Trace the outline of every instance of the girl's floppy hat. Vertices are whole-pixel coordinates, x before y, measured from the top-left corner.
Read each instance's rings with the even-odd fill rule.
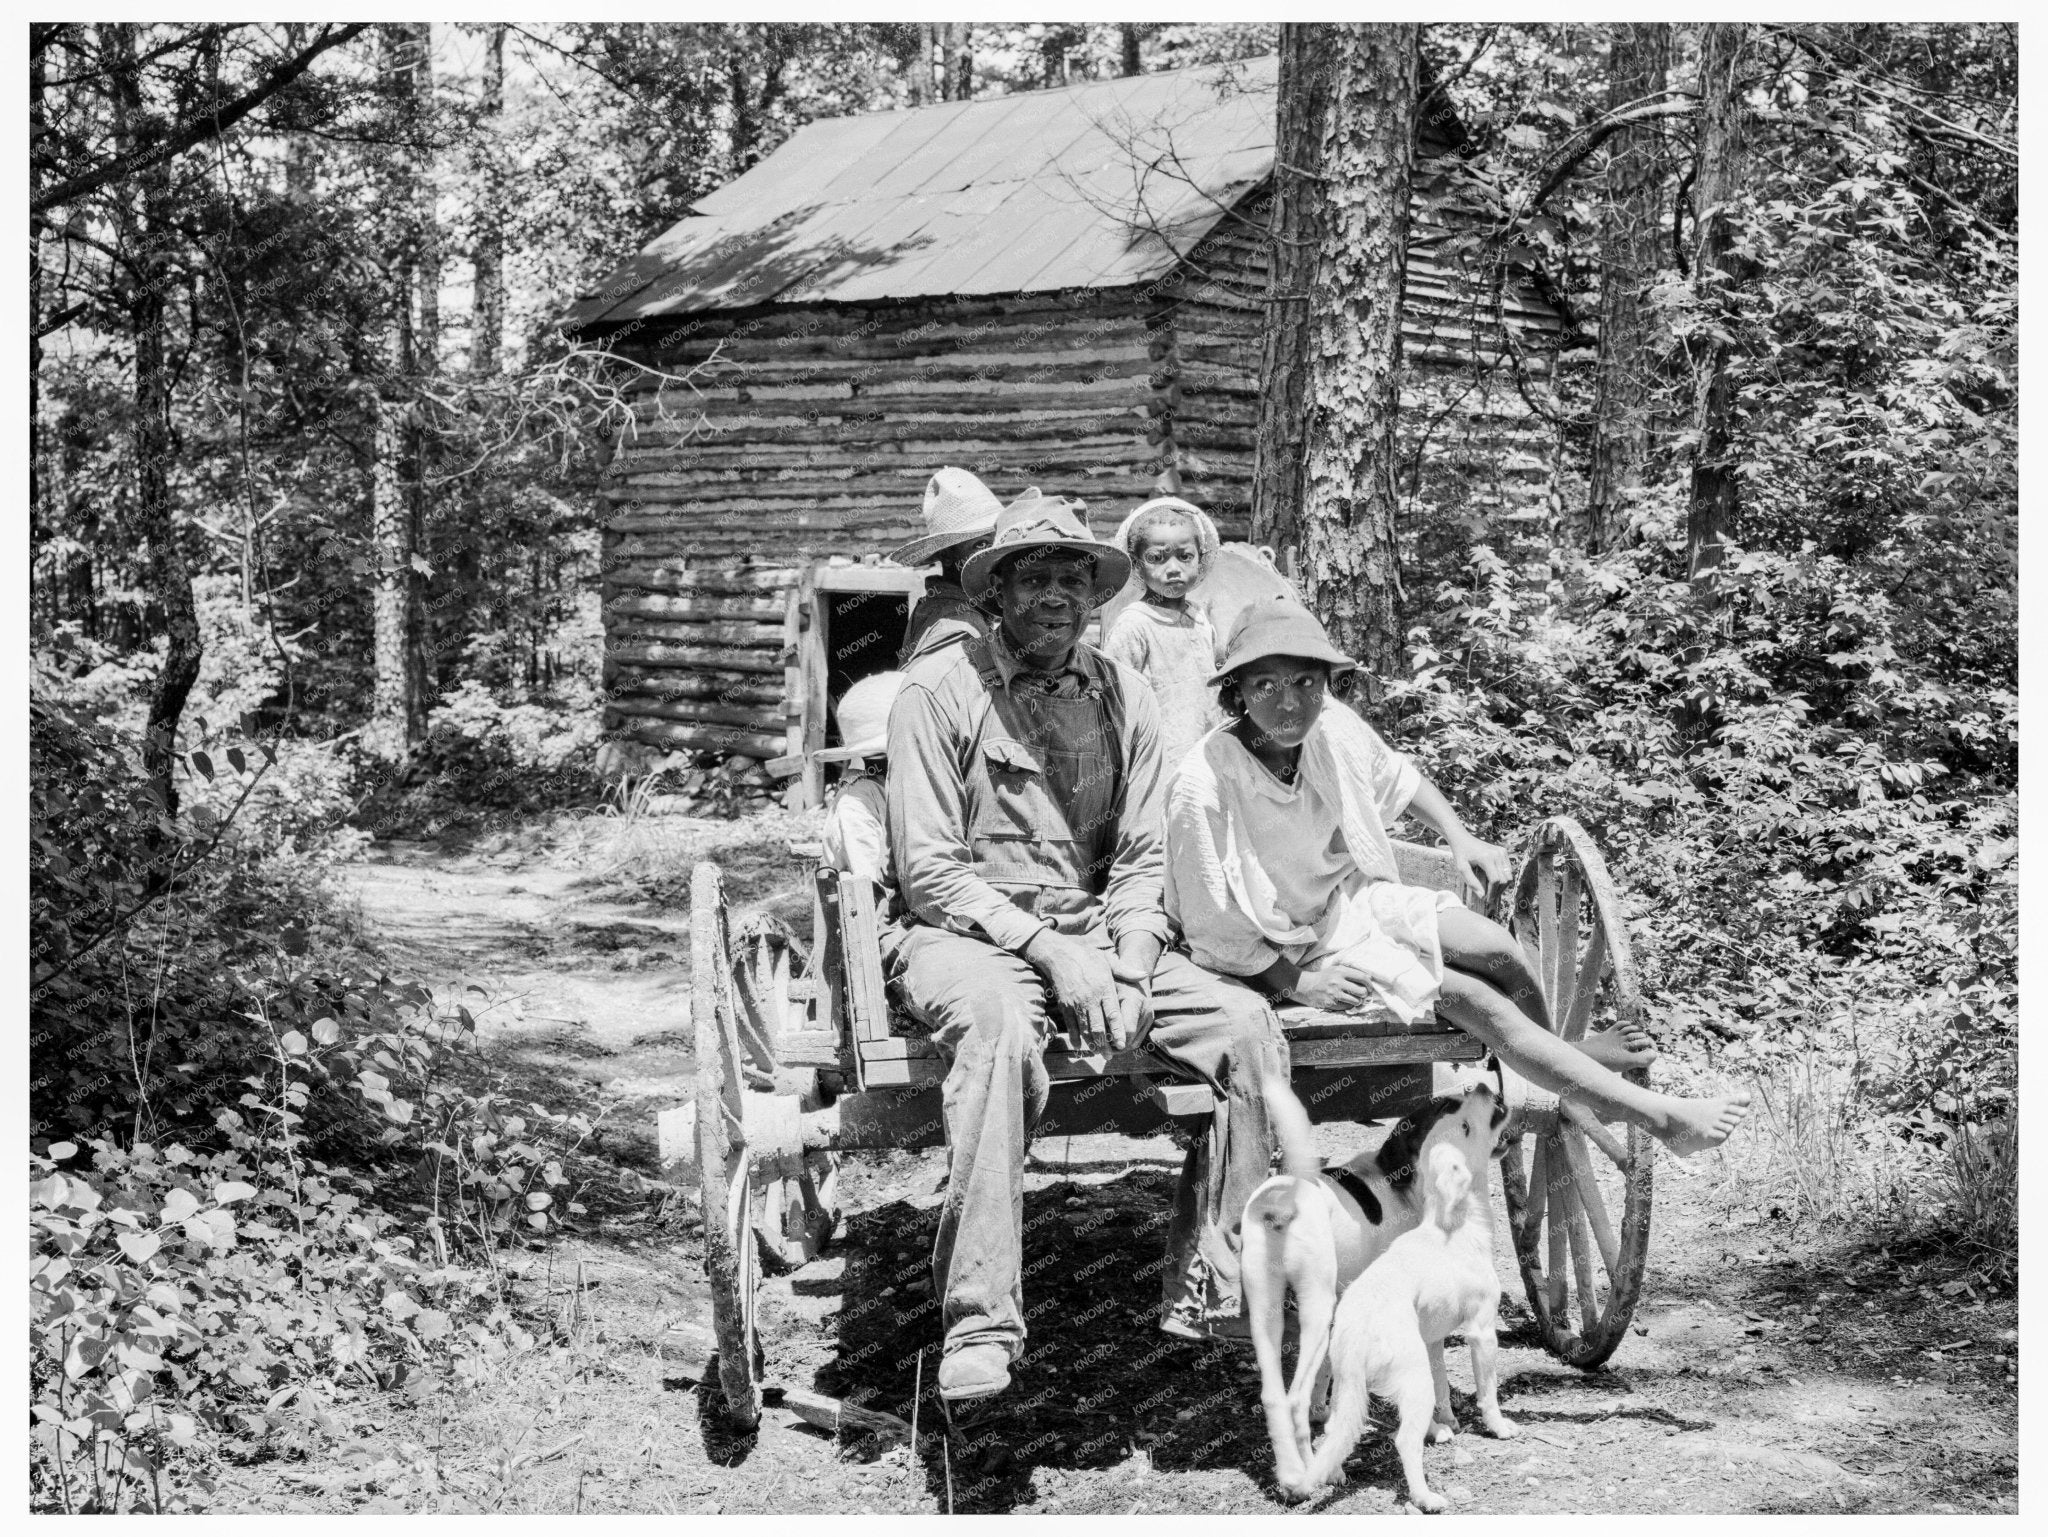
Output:
[[[1224,646],[1224,654],[1210,682],[1218,685],[1239,668],[1253,661],[1275,656],[1297,657],[1325,662],[1338,672],[1356,671],[1357,664],[1334,647],[1319,620],[1304,606],[1292,598],[1276,596],[1255,600],[1240,614]]]

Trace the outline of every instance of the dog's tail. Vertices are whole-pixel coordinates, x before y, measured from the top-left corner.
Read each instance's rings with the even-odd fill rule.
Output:
[[[1338,1371],[1336,1377],[1329,1415],[1322,1438],[1303,1473],[1303,1494],[1332,1483],[1361,1436],[1366,1422],[1367,1394],[1364,1379],[1360,1373]]]
[[[1255,1223],[1263,1226],[1276,1235],[1285,1231],[1294,1221],[1298,1208],[1299,1187],[1293,1179],[1275,1177],[1266,1181],[1248,1201],[1243,1217],[1247,1230]]]
[[[1268,1076],[1262,1086],[1267,1115],[1281,1153],[1281,1172],[1299,1178],[1316,1178],[1321,1171],[1322,1161],[1315,1149],[1312,1127],[1306,1111],[1285,1075],[1276,1071]]]

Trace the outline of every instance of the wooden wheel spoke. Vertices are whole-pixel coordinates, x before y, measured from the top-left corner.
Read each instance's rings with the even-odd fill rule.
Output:
[[[1558,948],[1550,995],[1553,1028],[1559,1028],[1571,1009],[1580,980],[1579,955],[1582,897],[1580,874],[1576,864],[1567,858],[1561,872]]]
[[[1582,1333],[1590,1338],[1597,1330],[1601,1311],[1591,1263],[1592,1241],[1587,1230],[1586,1201],[1575,1180],[1568,1180],[1559,1205],[1562,1209],[1573,1278],[1578,1296]]]
[[[1631,1159],[1627,1149],[1582,1105],[1570,1099],[1560,1102],[1560,1110],[1583,1135],[1595,1144],[1617,1169],[1625,1173],[1630,1169]]]
[[[1591,1229],[1610,1280],[1619,1273],[1619,1249],[1605,1206],[1605,1201],[1600,1188],[1595,1182],[1591,1163],[1578,1130],[1571,1125],[1560,1129],[1559,1139],[1571,1168],[1580,1207]]]
[[[1608,962],[1608,941],[1605,925],[1596,915],[1591,939],[1583,956],[1579,958],[1570,1001],[1565,1007],[1559,1020],[1562,1037],[1568,1040],[1582,1040],[1587,1030],[1599,996],[1601,976]]]
[[[1557,976],[1560,965],[1555,863],[1550,850],[1545,848],[1537,855],[1536,908],[1538,943],[1538,980],[1547,1000],[1554,1001],[1557,995]]]
[[[1546,1285],[1550,1316],[1555,1326],[1564,1327],[1568,1285],[1567,1260],[1567,1232],[1569,1225],[1569,1171],[1561,1153],[1548,1147],[1555,1139],[1553,1134],[1545,1134],[1545,1178],[1547,1218],[1545,1225],[1548,1253]]]
[[[1522,1225],[1522,1247],[1532,1250],[1541,1231],[1547,1198],[1547,1164],[1546,1149],[1547,1137],[1535,1138],[1531,1168],[1525,1193],[1526,1199]]]

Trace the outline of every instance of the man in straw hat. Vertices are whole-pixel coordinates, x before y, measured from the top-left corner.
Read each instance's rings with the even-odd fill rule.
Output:
[[[1128,555],[1093,538],[1065,502],[1031,490],[1002,512],[989,547],[964,562],[963,589],[997,618],[993,631],[911,665],[889,719],[888,827],[904,916],[885,941],[886,967],[900,997],[950,1060],[943,1096],[951,1166],[934,1258],[947,1341],[938,1381],[948,1401],[1001,1392],[1026,1337],[1021,1272],[1022,1173],[1026,1147],[1050,1087],[1042,1056],[1049,1031],[1060,1026],[1107,1052],[1140,1043],[1166,1066],[1216,1089],[1220,1109],[1188,1155],[1172,1220],[1163,1329],[1183,1336],[1245,1335],[1231,1227],[1271,1160],[1268,1098],[1287,1094],[1288,1048],[1268,1004],[1246,986],[1212,977],[1164,946],[1162,831],[1163,762],[1156,706],[1143,680],[1078,640],[1091,613],[1126,581]]]
[[[963,469],[948,466],[934,473],[926,486],[922,514],[927,532],[890,552],[889,558],[899,564],[916,568],[937,560],[941,570],[911,612],[898,659],[898,667],[907,667],[913,659],[988,633],[989,618],[969,600],[961,585],[962,564],[987,543],[1003,505],[978,477]]]

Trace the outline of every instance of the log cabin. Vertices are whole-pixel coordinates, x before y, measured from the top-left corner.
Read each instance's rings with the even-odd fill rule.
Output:
[[[757,759],[792,780],[788,804],[816,804],[825,775],[811,755],[834,742],[827,704],[862,675],[890,666],[923,574],[886,564],[883,553],[919,532],[922,487],[941,464],[970,468],[1006,500],[1030,485],[1085,499],[1102,535],[1139,499],[1172,490],[1209,510],[1226,540],[1248,538],[1265,301],[1264,206],[1273,165],[1277,64],[1270,58],[813,122],[688,213],[578,300],[565,328],[663,374],[643,389],[602,476],[607,730],[624,767],[675,749]],[[1486,214],[1452,174],[1454,124],[1443,109],[1421,115],[1403,318],[1403,490],[1473,519],[1531,517],[1549,491],[1555,434],[1528,399],[1549,373],[1564,319],[1533,289],[1468,278],[1454,254],[1458,236]]]

